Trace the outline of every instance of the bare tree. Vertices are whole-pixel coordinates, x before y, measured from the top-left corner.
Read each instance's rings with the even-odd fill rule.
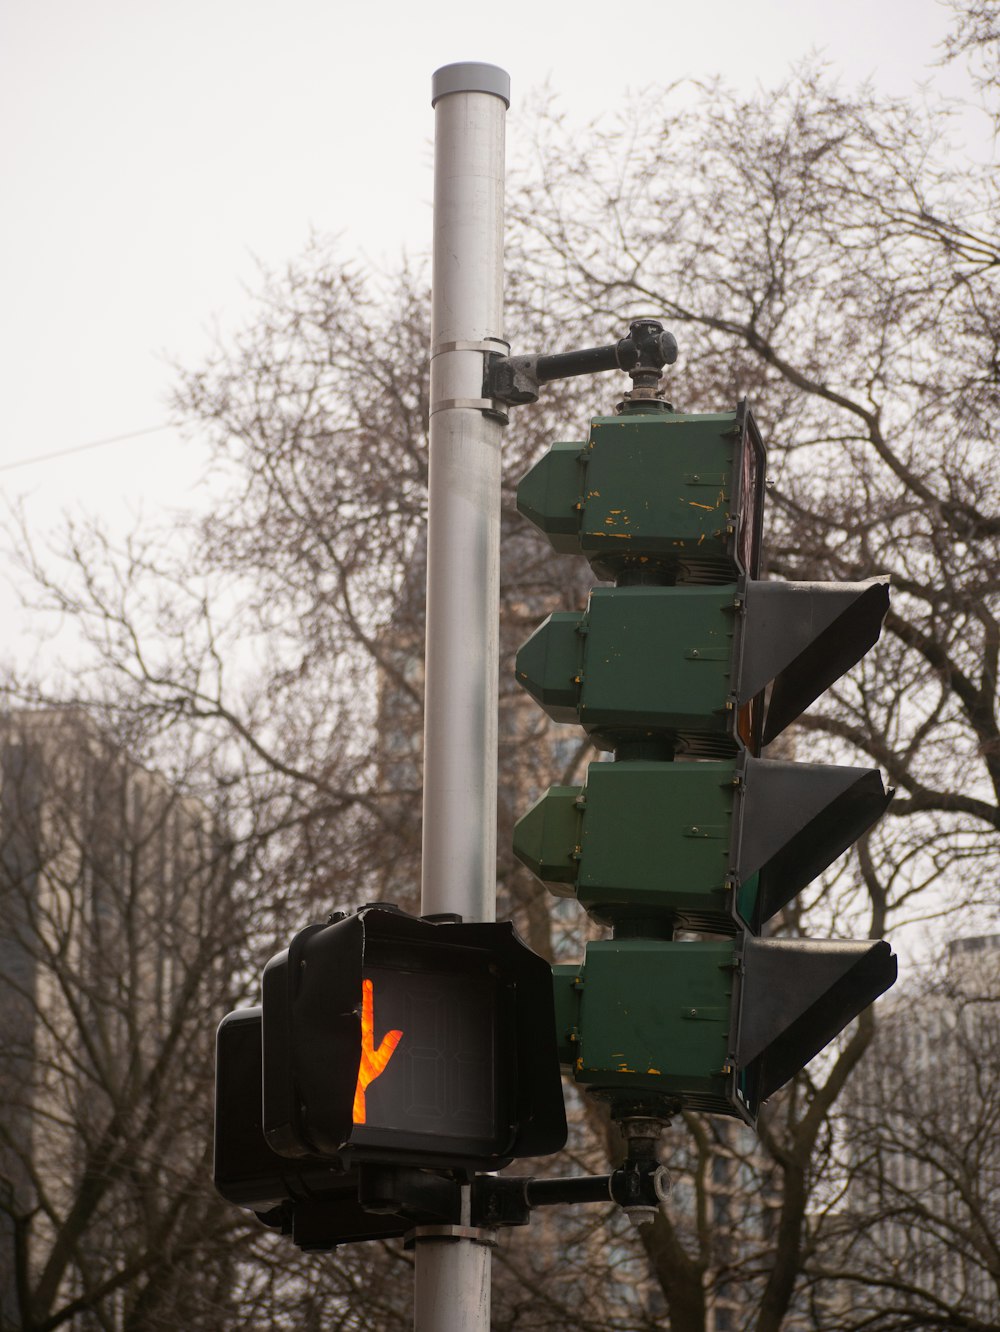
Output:
[[[821,72],[804,70],[775,94],[746,99],[716,88],[642,99],[580,145],[550,110],[537,115],[538,167],[514,188],[509,266],[515,349],[554,350],[618,337],[628,315],[653,312],[672,321],[683,351],[671,391],[684,408],[714,410],[749,392],[770,442],[769,569],[785,578],[850,579],[891,572],[894,602],[880,646],[804,720],[796,739],[801,758],[869,756],[900,791],[891,814],[850,861],[798,898],[782,920],[788,933],[872,935],[994,902],[1000,820],[997,407],[1000,390],[1000,250],[984,223],[997,208],[994,178],[956,165],[942,148],[943,111],[839,91]],[[206,754],[241,850],[248,972],[293,930],[330,906],[388,896],[412,906],[417,888],[422,641],[422,529],[426,499],[426,290],[419,270],[381,279],[359,273],[318,242],[300,263],[265,285],[256,319],[202,371],[184,377],[177,407],[213,437],[230,489],[179,557],[150,543],[115,551],[97,531],[73,533],[62,570],[34,562],[42,598],[82,624],[100,665],[90,696],[112,689],[119,710],[167,758],[176,746]],[[638,1234],[597,1208],[505,1236],[497,1268],[497,1326],[653,1328],[692,1332],[732,1325],[773,1332],[807,1312],[814,1283],[831,1278],[816,1235],[843,1176],[836,1146],[842,1097],[876,1030],[869,1012],[832,1052],[767,1106],[755,1142],[726,1122],[685,1115],[669,1142],[678,1184],[670,1211]],[[582,603],[590,571],[553,555],[515,516],[512,489],[530,461],[556,437],[584,437],[588,412],[614,402],[615,386],[600,381],[550,390],[540,406],[516,413],[505,445],[503,639],[505,663],[542,614]],[[577,956],[588,927],[574,903],[557,904],[513,862],[505,830],[551,780],[578,780],[589,751],[571,727],[558,734],[518,692],[505,668],[501,690],[500,894],[533,945],[548,956]],[[287,1303],[307,1326],[322,1308],[343,1310],[343,1327],[404,1325],[397,1254],[366,1284],[354,1254],[320,1267],[276,1265],[274,1242],[263,1232],[239,1250],[237,1284],[248,1324]],[[579,1104],[566,1169],[604,1169],[620,1145],[598,1107]]]
[[[871,1054],[845,1101],[843,1120],[844,1185],[831,1208],[814,1223],[815,1260],[811,1292],[816,1327],[897,1332],[911,1328],[993,1330],[1000,1325],[1000,1167],[996,1150],[1000,1127],[1000,1065],[998,1007],[1000,1003],[1000,936],[953,941],[950,969],[936,981],[913,984],[888,1007]]]
[[[955,23],[944,44],[944,62],[967,60],[974,84],[982,95],[988,109],[993,106],[991,114],[995,128],[1000,128],[1000,107],[996,106],[995,92],[1000,76],[1000,6],[996,0],[947,0],[955,16]]]
[[[789,578],[857,579],[888,571],[896,588],[886,631],[876,651],[801,722],[797,743],[800,758],[870,755],[900,792],[884,825],[863,842],[855,870],[826,880],[787,911],[784,926],[793,933],[880,934],[899,925],[995,905],[1000,797],[996,700],[1000,563],[996,447],[1000,337],[1000,248],[982,223],[997,212],[996,177],[939,154],[939,116],[918,104],[884,103],[867,91],[847,98],[819,72],[804,70],[777,93],[742,99],[719,88],[679,108],[680,89],[661,100],[643,98],[590,136],[585,154],[551,110],[542,114],[536,167],[515,200],[517,292],[553,328],[616,329],[630,313],[657,313],[673,321],[682,349],[674,390],[684,409],[707,409],[749,391],[768,430],[772,481],[767,539],[770,571]],[[750,1235],[741,1264],[750,1313],[741,1326],[777,1330],[795,1309],[797,1288],[810,1264],[807,1218],[822,1195],[837,1103],[875,1028],[868,1013],[817,1074],[805,1075],[762,1116],[760,1166],[780,1198],[770,1245],[763,1253]],[[643,1239],[676,1329],[703,1328],[707,1289],[735,1274],[720,1231],[703,1230],[695,1247],[685,1246],[686,1217],[661,1218]]]
[[[207,1184],[213,1032],[204,1023],[205,1010],[231,992],[234,954],[243,937],[232,917],[230,852],[209,809],[143,767],[84,716],[70,712],[20,711],[0,721],[0,956],[0,1158],[4,1326],[39,1330],[64,1326],[178,1326],[217,1304],[233,1284],[233,1260],[224,1246],[202,1250],[203,1237],[232,1226]]]

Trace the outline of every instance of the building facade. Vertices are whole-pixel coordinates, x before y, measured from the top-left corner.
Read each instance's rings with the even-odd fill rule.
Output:
[[[845,1123],[850,1189],[844,1219],[841,1307],[846,1317],[868,1317],[873,1328],[934,1317],[936,1326],[994,1326],[1000,1303],[1000,934],[953,939],[949,945],[946,974],[934,984],[883,1004],[875,1039],[846,1097]]]
[[[226,852],[207,809],[137,763],[79,712],[41,711],[10,715],[0,723],[0,1325],[4,1330],[41,1324],[58,1310],[77,1309],[64,1326],[124,1326],[152,1244],[171,1241],[172,1189],[193,1186],[192,1161],[203,1161],[207,1136],[198,1116],[210,1106],[212,1025],[204,1022],[199,999],[219,971],[227,882]]]

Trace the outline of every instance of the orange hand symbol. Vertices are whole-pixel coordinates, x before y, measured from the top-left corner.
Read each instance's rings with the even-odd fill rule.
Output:
[[[353,1123],[363,1125],[366,1121],[365,1092],[370,1083],[383,1073],[403,1034],[400,1030],[391,1030],[384,1037],[376,1050],[374,1046],[373,981],[365,979],[363,983],[361,1055],[358,1078],[353,1107]]]

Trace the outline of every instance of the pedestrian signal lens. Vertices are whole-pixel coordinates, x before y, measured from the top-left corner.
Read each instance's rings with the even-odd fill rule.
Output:
[[[499,1111],[495,1072],[500,1053],[497,1049],[497,981],[483,967],[482,974],[466,971],[455,973],[371,966],[363,983],[362,1046],[352,1139],[357,1146],[377,1145],[385,1133],[427,1135],[429,1142],[451,1137],[468,1144],[491,1144],[498,1133]]]

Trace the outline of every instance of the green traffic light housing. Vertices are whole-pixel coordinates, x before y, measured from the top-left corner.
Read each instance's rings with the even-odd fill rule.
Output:
[[[577,1082],[615,1104],[641,1105],[667,1116],[683,1109],[738,1116],[753,1124],[763,1102],[783,1085],[896,980],[896,961],[885,941],[839,941],[742,937],[727,940],[675,941],[643,937],[626,937],[588,943],[584,963],[554,967],[559,1056]]]
[[[612,750],[634,739],[656,734],[669,737],[674,753],[711,757],[732,754],[744,743],[755,753],[779,734],[877,642],[889,602],[888,579],[878,578],[856,583],[773,583],[752,579],[720,586],[633,586],[593,589],[586,612],[551,614],[519,650],[516,660],[517,679],[555,721],[579,722],[601,748]],[[772,685],[770,704],[764,709],[764,689]]]
[[[661,762],[640,760],[590,764],[585,787],[552,787],[516,824],[513,849],[520,860],[558,895],[575,896],[595,919],[618,926],[631,920],[657,921],[688,929],[727,933],[743,927],[756,932],[881,817],[891,799],[878,770],[758,759],[745,755],[731,762]]]
[[[696,415],[660,411],[648,414],[634,410],[617,416],[594,418],[587,441],[557,444],[521,479],[517,497],[518,510],[546,535],[556,552],[584,554],[599,577],[645,581],[719,583],[733,582],[741,573],[756,575],[760,555],[765,457],[761,437],[745,400],[734,412]]]
[[[791,762],[763,757],[761,751],[877,643],[889,603],[888,578],[826,583],[769,581],[759,577],[766,455],[746,402],[733,413],[688,415],[631,402],[617,418],[596,417],[585,444],[556,444],[522,480],[517,506],[559,552],[581,554],[613,587],[594,588],[584,611],[554,612],[516,656],[517,679],[554,721],[579,724],[615,761],[590,764],[585,785],[552,787],[515,826],[514,853],[558,895],[576,896],[593,918],[614,928],[614,938],[589,943],[582,964],[554,968],[561,1058],[577,1082],[610,1102],[615,1118],[693,1108],[755,1119],[759,1106],[895,980],[896,964],[887,943],[758,938],[800,891],[872,827],[892,799],[877,769]]]

